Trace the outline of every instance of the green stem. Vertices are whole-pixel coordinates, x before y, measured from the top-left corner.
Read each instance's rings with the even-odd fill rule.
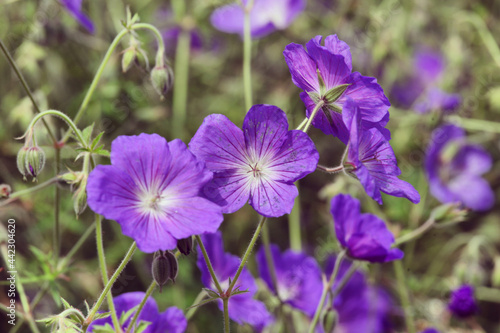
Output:
[[[200,303],[206,296],[207,295],[205,291],[203,289],[197,296],[193,302],[192,305],[193,306]],[[197,306],[193,307],[192,306],[186,314],[186,320],[188,320],[189,322],[190,319],[195,313],[199,307]]]
[[[290,249],[297,251],[302,251],[301,232],[301,224],[300,217],[301,215],[300,196],[297,196],[294,200],[294,205],[291,212],[289,216],[289,233]],[[298,190],[299,188],[299,181],[296,181],[295,184]]]
[[[302,130],[303,128],[306,124],[308,120],[307,116],[305,119],[304,117],[304,119],[296,129],[297,130]]]
[[[53,254],[54,266],[57,267],[59,259],[60,253],[61,241],[60,218],[60,190],[59,186],[54,186],[54,209],[53,244]],[[55,153],[55,170],[56,178],[60,171],[61,157],[61,150],[56,148]]]
[[[57,116],[63,119],[68,125],[75,134],[77,138],[77,139],[83,147],[87,147],[87,144],[84,139],[81,133],[78,129],[75,124],[67,115],[62,112],[55,110],[48,110],[43,112],[42,112],[35,116],[28,127],[28,130],[23,137],[27,135],[29,131],[33,128],[37,121],[44,117],[44,116],[51,115]],[[63,141],[61,142],[64,142],[64,138]]]
[[[307,121],[307,122],[302,130],[303,132],[307,133],[308,130],[314,118],[318,112],[322,107],[324,105],[324,101],[322,100],[320,100],[315,106],[310,116]]]
[[[404,312],[405,321],[408,333],[416,333],[413,317],[413,311],[411,307],[409,292],[406,285],[405,281],[405,275],[404,271],[403,264],[399,259],[393,262],[396,275],[398,286],[400,298]]]
[[[131,30],[146,29],[150,30],[154,33],[157,40],[158,45],[158,49],[156,59],[156,65],[164,66],[164,61],[165,47],[163,38],[159,30],[154,26],[150,24],[146,23],[136,23],[131,26]]]
[[[60,270],[64,268],[64,267],[71,259],[76,253],[88,238],[93,232],[96,227],[96,223],[92,223],[87,229],[84,233],[70,250],[66,256],[61,260],[60,265]]]
[[[107,52],[104,57],[96,73],[84,99],[74,119],[74,123],[77,124],[80,120],[83,114],[86,109],[93,94],[104,71],[104,69],[110,58],[117,46],[120,41],[125,35],[129,33],[129,29],[123,29],[115,38],[109,47]],[[63,144],[69,139],[70,133],[68,130],[61,141]]]
[[[344,170],[344,166],[342,165],[340,165],[336,167],[326,167],[318,164],[317,167],[318,170],[328,173],[336,173],[340,172]]]
[[[248,111],[251,107],[253,102],[252,101],[251,71],[251,42],[252,44],[251,36],[250,15],[253,5],[253,0],[249,0],[244,10],[244,30],[243,53],[243,73],[244,89],[246,110]]]
[[[495,122],[488,120],[484,120],[468,118],[464,118],[454,115],[446,117],[446,120],[453,122],[467,130],[485,132],[500,133],[500,123]]]
[[[262,228],[267,218],[266,217],[262,217],[247,248],[236,273],[229,287],[228,286],[227,294],[231,294],[232,291],[243,269],[247,262],[255,244],[260,234]]]
[[[87,317],[83,326],[83,331],[85,332],[95,316],[95,315],[99,309],[114,283],[132,257],[137,247],[136,243],[133,242],[127,253],[119,266],[112,276],[109,280],[94,306],[93,307]]]
[[[196,235],[195,237],[201,250],[213,281],[220,295],[221,294],[223,293],[222,287],[221,287],[214,270],[210,260],[203,243],[200,236]]]
[[[323,291],[321,298],[316,310],[308,332],[310,333],[314,333],[317,324],[324,305],[325,300],[328,293],[332,287],[339,270],[341,261],[342,261],[345,255],[345,251],[341,251],[336,259],[334,268],[329,280]]]
[[[397,238],[394,243],[393,247],[395,247],[407,242],[411,241],[419,237],[428,230],[434,226],[435,222],[434,218],[429,218],[425,223],[418,228],[414,230],[409,233]]]
[[[189,64],[190,52],[191,32],[182,27],[178,40],[175,59],[174,74],[173,100],[172,113],[172,136],[175,138],[179,138],[183,139],[185,130],[187,111],[188,88],[189,74]]]
[[[21,83],[24,89],[31,101],[37,113],[42,113],[27,83],[17,65],[12,57],[1,39],[0,40],[0,47],[17,76]],[[49,135],[55,146],[57,146],[57,140],[51,130],[47,123],[43,119],[43,123]]]
[[[145,295],[135,313],[127,329],[126,333],[130,333],[132,329],[135,329],[135,326],[138,318],[147,300],[155,289],[157,285],[154,279],[148,288]]]
[[[332,299],[334,300],[335,298],[345,286],[352,276],[360,266],[361,262],[357,261],[359,262],[356,262],[352,263],[348,270],[342,277],[342,278],[335,288],[332,293]]]
[[[104,286],[108,285],[108,276],[105,257],[104,253],[102,233],[102,216],[98,214],[95,214],[96,237],[97,249],[101,274]],[[113,325],[117,331],[121,327],[117,315],[116,310],[114,306],[113,297],[111,292],[108,292],[107,299],[108,307],[111,313]]]
[[[32,187],[28,188],[24,190],[17,191],[11,194],[8,199],[1,201],[0,202],[0,207],[2,207],[16,200],[20,197],[37,191],[47,187],[57,182],[59,178],[60,177],[54,177],[44,182]]]
[[[272,285],[277,296],[279,299],[278,288],[277,278],[276,274],[274,262],[270,246],[270,244],[269,229],[267,224],[263,225],[262,236],[264,246],[266,262],[268,270],[270,274]]]
[[[227,297],[223,297],[225,298],[222,298],[223,303],[224,315],[224,332],[226,333],[230,333],[230,325],[228,309],[228,304],[229,298]]]

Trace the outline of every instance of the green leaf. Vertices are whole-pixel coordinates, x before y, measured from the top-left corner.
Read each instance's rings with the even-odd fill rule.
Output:
[[[247,290],[240,291],[242,290],[237,289],[231,293],[231,296],[237,295],[249,292],[248,288]]]
[[[111,312],[105,312],[101,313],[96,313],[94,316],[94,320],[105,318],[110,316],[111,314]]]
[[[216,298],[220,298],[219,294],[217,292],[207,288],[203,288],[204,291],[211,297]]]
[[[144,332],[145,329],[150,325],[151,325],[151,322],[143,321],[142,320],[138,323],[140,324],[135,328],[134,332],[139,333]]]
[[[213,297],[215,298],[210,298],[199,303],[191,306],[186,309],[186,310],[200,306],[207,304],[220,298],[221,297]]]
[[[123,325],[128,319],[132,317],[133,313],[138,309],[139,305],[137,305],[126,312],[122,312],[122,313],[119,319],[120,324],[122,324]]]
[[[109,158],[110,157],[110,153],[109,151],[104,149],[99,149],[101,150],[97,150],[93,152],[95,154],[107,157]]]
[[[104,132],[100,132],[94,139],[92,142],[91,146],[91,150],[95,150],[94,149],[100,141],[101,137],[103,136]]]

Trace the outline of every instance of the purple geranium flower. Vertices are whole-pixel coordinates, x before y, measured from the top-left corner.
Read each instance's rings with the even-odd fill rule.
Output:
[[[418,192],[414,189],[412,185],[397,178],[402,173],[397,165],[397,161],[392,148],[386,138],[378,128],[372,128],[368,130],[362,130],[361,118],[358,106],[351,100],[347,100],[342,114],[343,120],[349,132],[349,138],[347,158],[344,162],[347,172],[355,176],[360,181],[368,195],[380,204],[382,204],[382,199],[381,192],[398,197],[404,197],[417,204],[420,200]]]
[[[141,321],[152,323],[142,332],[145,333],[181,333],[185,331],[187,327],[187,321],[182,311],[176,307],[170,307],[160,314],[155,300],[149,296],[137,320],[137,324]],[[114,298],[113,300],[118,318],[123,314],[139,305],[145,296],[145,292],[129,292]],[[95,326],[103,326],[107,324],[113,326],[112,320],[110,316],[105,318],[96,320],[92,322],[87,331],[88,332],[92,332]],[[126,330],[135,312],[128,317],[121,330]]]
[[[311,316],[313,316],[322,294],[322,283],[321,270],[314,258],[310,257],[303,253],[297,252],[290,250],[281,253],[277,245],[271,245],[271,250],[275,273],[276,273],[277,291],[274,287],[266,258],[265,251],[263,247],[259,250],[256,256],[260,276],[274,294],[277,294],[281,301],[287,303]]]
[[[253,277],[248,270],[244,267],[236,284],[241,290],[248,290],[248,292],[236,295],[230,297],[228,307],[229,317],[240,324],[247,323],[253,326],[262,328],[268,324],[273,320],[263,303],[252,298],[257,291],[257,286]],[[229,286],[229,278],[233,278],[240,264],[240,258],[224,252],[222,237],[220,231],[212,234],[206,234],[201,236],[202,240],[207,252],[218,280],[223,290],[226,290]],[[198,250],[198,256],[197,265],[201,272],[202,281],[205,287],[216,290],[201,250]],[[220,309],[223,310],[223,303],[219,298],[218,303]]]
[[[400,105],[407,108],[411,107],[418,112],[425,113],[435,110],[441,110],[449,113],[455,111],[461,103],[461,97],[457,94],[449,94],[438,88],[440,79],[445,69],[445,62],[441,55],[426,48],[415,53],[413,64],[413,72],[410,77],[401,82],[397,82],[393,87],[391,92],[393,97],[398,101]]]
[[[306,0],[254,0],[250,15],[250,30],[253,38],[258,38],[263,37],[277,30],[282,30],[288,27],[297,16],[305,9]],[[242,4],[231,4],[223,6],[215,10],[211,16],[211,22],[214,27],[219,30],[228,33],[238,33],[243,39],[244,29],[244,9],[247,4],[248,0],[242,0]]]
[[[200,159],[204,161],[209,169],[214,172],[214,178],[204,191],[223,206],[223,213],[232,213],[238,210],[248,201],[253,208],[260,214],[267,217],[277,217],[290,213],[298,192],[294,182],[304,177],[315,170],[319,156],[312,141],[307,134],[296,130],[288,131],[288,125],[285,113],[279,108],[269,105],[255,105],[248,111],[243,124],[243,131],[237,127],[225,115],[215,114],[211,115],[206,118],[189,144],[190,150]]]
[[[440,333],[437,329],[433,328],[428,328],[423,331],[419,333]]]
[[[384,222],[376,216],[371,214],[360,214],[360,202],[348,195],[340,194],[331,199],[331,212],[333,217],[335,230],[337,238],[342,247],[346,250],[349,257],[360,260],[365,260],[371,262],[386,262],[402,258],[404,254],[402,251],[396,248],[391,248],[394,242],[394,236],[387,228]]]
[[[335,332],[358,332],[385,333],[391,331],[390,314],[393,308],[393,303],[389,294],[381,288],[374,287],[368,284],[363,274],[359,271],[355,271],[343,288],[342,288],[333,301],[333,306],[338,314],[338,322]],[[350,268],[352,263],[347,260],[343,260],[340,265],[338,274],[331,291],[335,291],[339,283]],[[332,272],[335,264],[336,258],[332,256],[328,258],[325,268],[325,272],[328,278]]]
[[[478,211],[482,211],[490,209],[493,205],[495,200],[494,194],[488,182],[480,177],[492,167],[492,160],[490,154],[481,147],[477,145],[471,144],[466,142],[466,136],[464,130],[454,125],[447,124],[440,127],[433,132],[431,139],[431,143],[426,154],[425,168],[429,181],[430,190],[433,196],[443,203],[454,202],[462,202],[465,206]]]
[[[470,285],[466,284],[452,291],[451,297],[448,306],[449,310],[455,315],[460,318],[464,318],[469,317],[473,315],[477,312],[478,308],[476,301],[474,297],[474,288]]]
[[[81,11],[82,3],[83,0],[61,0],[61,1],[63,5],[67,10],[85,29],[91,33],[94,33],[94,26],[92,21]]]
[[[136,241],[139,248],[145,252],[153,252],[159,250],[167,250],[175,248],[179,239],[207,232],[216,232],[223,219],[220,206],[201,196],[199,192],[212,178],[212,174],[187,148],[183,142],[177,139],[169,142],[157,134],[143,134],[136,136],[119,136],[112,142],[111,159],[112,165],[99,165],[89,175],[87,188],[88,204],[91,209],[109,219],[115,220],[121,225],[123,233]]]
[[[352,73],[352,62],[349,46],[335,35],[331,35],[325,38],[325,46],[321,45],[322,36],[317,36],[306,44],[307,53],[301,45],[293,43],[288,45],[283,53],[295,85],[304,90],[300,95],[307,108],[307,116],[310,116],[316,104],[321,100],[325,103],[320,112],[315,117],[312,124],[327,134],[331,134],[338,137],[342,142],[347,143],[349,136],[348,130],[342,121],[342,110],[348,98],[355,100],[359,106],[363,123],[363,127],[367,129],[375,126],[384,127],[389,119],[388,111],[390,104],[383,91],[375,78],[362,76],[359,72]],[[389,135],[388,131],[383,135]]]

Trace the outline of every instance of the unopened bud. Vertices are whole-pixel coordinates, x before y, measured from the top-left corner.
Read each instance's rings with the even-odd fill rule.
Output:
[[[10,196],[11,192],[11,187],[7,184],[0,184],[0,198],[8,198]]]
[[[193,242],[192,237],[187,237],[189,238],[179,239],[177,242],[177,248],[182,254],[187,256],[188,255],[191,253],[193,246]]]
[[[460,222],[465,220],[467,214],[467,210],[461,208],[461,203],[448,203],[439,206],[432,210],[431,215],[437,223],[455,223]]]
[[[43,168],[45,163],[45,154],[40,147],[36,146],[29,147],[25,146],[19,152],[17,156],[17,166],[23,177],[25,181],[27,176],[32,176],[34,181]]]
[[[121,66],[122,64],[122,72],[124,73],[128,71],[131,67],[136,59],[137,56],[137,52],[135,47],[131,46],[123,53]]]
[[[151,80],[154,88],[159,95],[163,96],[170,90],[173,85],[174,79],[174,75],[171,68],[168,64],[161,66],[155,66],[151,72]]]
[[[178,269],[178,264],[177,260],[173,254],[168,251],[164,251],[160,250],[155,253],[154,258],[152,265],[152,274],[153,278],[160,288],[160,293],[162,289],[162,286],[166,284],[170,278],[175,284],[175,279],[177,275]]]
[[[78,188],[75,192],[73,196],[73,205],[75,213],[78,216],[86,209],[87,205],[87,198],[86,189],[87,181],[87,177],[83,177]]]

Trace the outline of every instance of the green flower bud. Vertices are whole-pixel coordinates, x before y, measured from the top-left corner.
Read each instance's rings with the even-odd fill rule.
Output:
[[[8,198],[10,196],[11,192],[11,187],[7,184],[0,184],[0,198]]]
[[[87,176],[85,175],[81,181],[78,188],[75,192],[73,196],[73,206],[75,213],[77,217],[86,209],[87,205],[86,184],[87,186]]]
[[[187,256],[188,255],[191,253],[193,246],[193,241],[192,237],[188,237],[188,238],[181,239],[177,241],[177,248],[182,254]]]
[[[176,257],[172,253],[168,251],[164,251],[160,250],[155,253],[152,265],[152,274],[154,281],[159,285],[161,293],[162,286],[166,284],[170,278],[175,284],[175,279],[177,275],[178,269],[178,263]]]
[[[23,176],[23,179],[26,180],[26,176],[32,176],[34,181],[43,168],[45,163],[45,154],[41,148],[37,146],[28,147],[24,146],[19,152],[17,156],[17,166],[20,172]]]
[[[121,62],[122,68],[122,72],[124,73],[128,71],[131,67],[136,59],[137,55],[137,52],[135,47],[132,46],[125,50],[123,54],[122,59],[122,64]]]
[[[171,68],[168,64],[163,66],[155,66],[151,72],[151,80],[154,88],[160,96],[164,96],[171,88],[173,85],[174,79],[174,75]]]

